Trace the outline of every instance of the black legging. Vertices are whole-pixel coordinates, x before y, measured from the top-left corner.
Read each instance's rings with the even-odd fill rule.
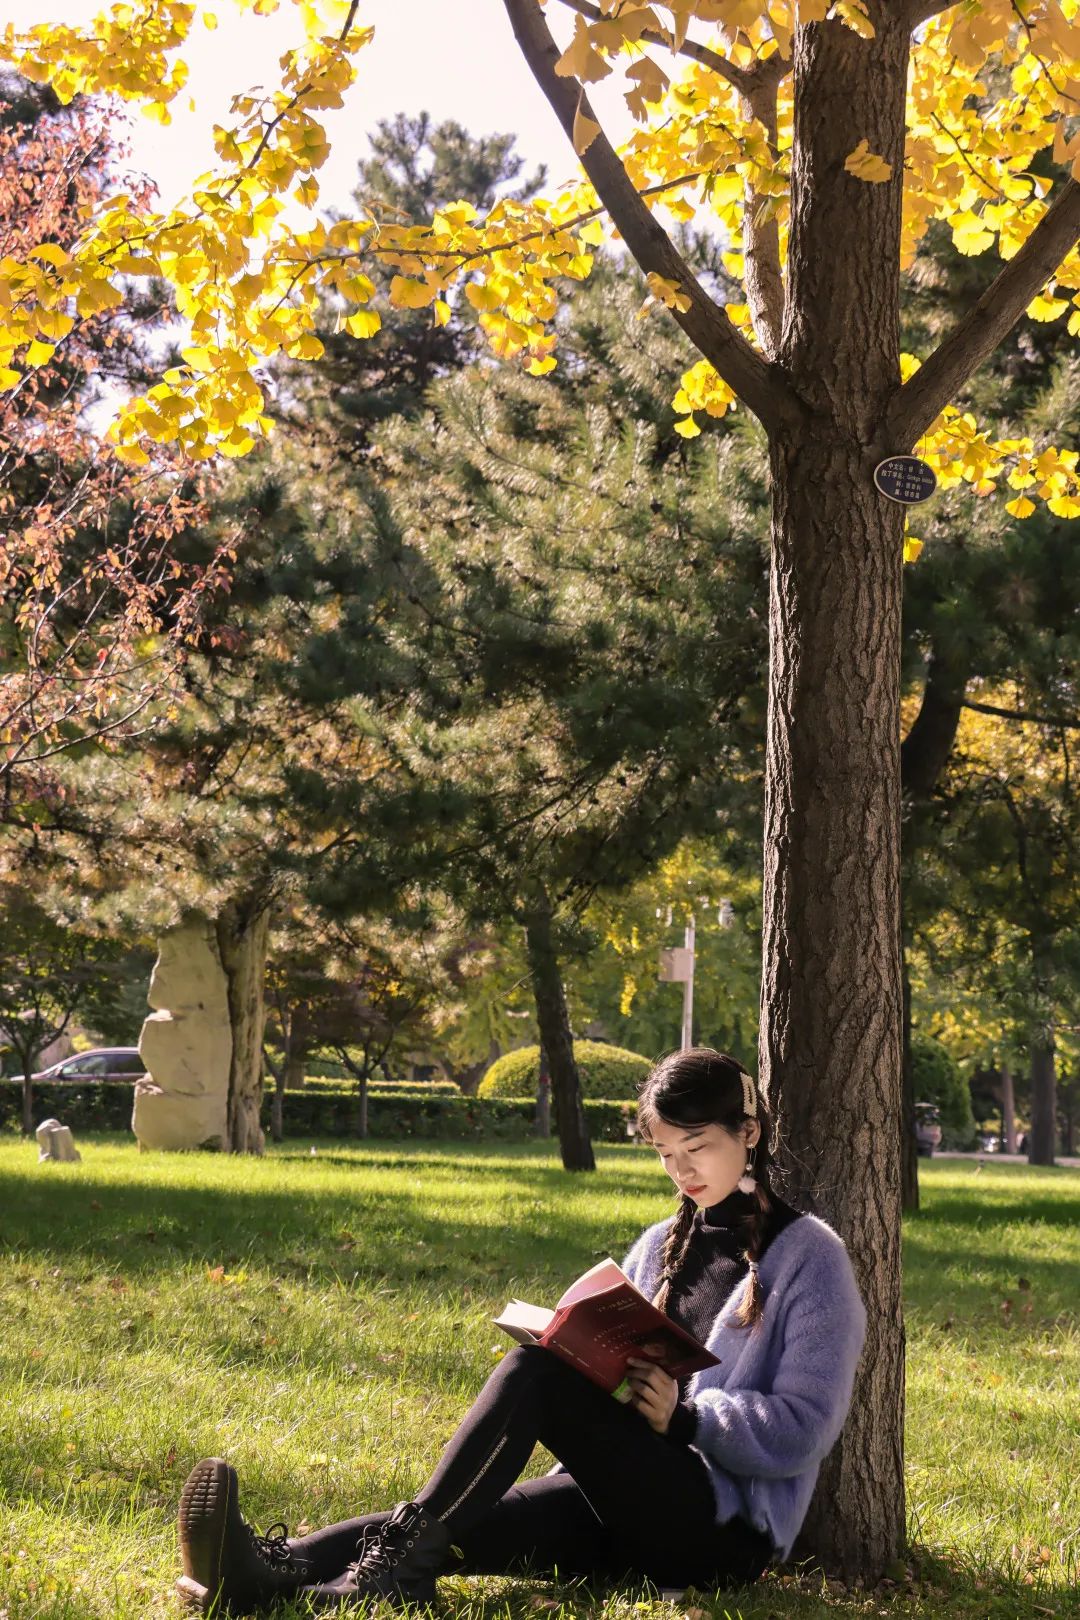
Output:
[[[520,1346],[508,1353],[487,1381],[416,1500],[444,1522],[460,1555],[450,1554],[445,1572],[484,1574],[530,1573],[539,1577],[643,1577],[661,1587],[719,1587],[757,1580],[772,1555],[770,1540],[739,1518],[718,1526],[712,1486],[701,1459],[692,1449],[656,1433],[638,1411],[619,1403],[547,1349]],[[310,1565],[312,1581],[333,1580],[356,1556],[356,1545],[363,1528],[383,1522],[386,1512],[338,1523],[290,1543]],[[516,1484],[537,1442],[547,1447],[568,1472]]]

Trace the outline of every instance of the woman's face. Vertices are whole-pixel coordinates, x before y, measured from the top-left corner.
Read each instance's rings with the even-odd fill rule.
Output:
[[[680,1128],[657,1120],[651,1130],[652,1142],[664,1168],[679,1191],[692,1198],[699,1207],[706,1208],[722,1201],[734,1190],[746,1167],[749,1148],[760,1139],[760,1123],[748,1120],[736,1135],[716,1124]]]

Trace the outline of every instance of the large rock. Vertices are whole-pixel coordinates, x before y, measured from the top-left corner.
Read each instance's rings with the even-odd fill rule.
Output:
[[[81,1157],[75,1146],[70,1128],[53,1119],[49,1119],[42,1122],[37,1128],[35,1133],[39,1148],[39,1163],[47,1161],[62,1162],[81,1162]]]
[[[136,1083],[132,1127],[142,1148],[177,1150],[227,1147],[227,1100],[232,1051],[227,985],[214,930],[205,918],[191,919],[162,936],[147,998],[153,1010],[144,1023],[138,1048],[148,1071],[146,1078]]]

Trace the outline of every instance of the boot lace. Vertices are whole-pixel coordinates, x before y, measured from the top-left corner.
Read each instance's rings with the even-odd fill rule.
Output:
[[[410,1511],[385,1522],[381,1527],[369,1526],[364,1529],[357,1544],[358,1558],[349,1568],[348,1573],[354,1577],[360,1576],[372,1578],[391,1573],[404,1557],[418,1521],[422,1516],[422,1510],[413,1506]]]
[[[278,1523],[270,1526],[265,1534],[259,1535],[251,1527],[247,1527],[255,1552],[275,1570],[296,1570],[297,1562],[292,1548],[288,1546],[288,1529],[284,1523]]]

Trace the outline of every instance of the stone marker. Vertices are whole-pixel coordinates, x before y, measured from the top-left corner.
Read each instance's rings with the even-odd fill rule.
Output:
[[[224,1148],[227,1141],[227,1100],[232,1051],[226,979],[214,930],[208,919],[195,916],[162,936],[147,998],[153,1010],[144,1023],[138,1048],[149,1073],[135,1084],[132,1128],[142,1149]]]
[[[81,1162],[81,1156],[75,1146],[70,1128],[53,1119],[47,1119],[38,1126],[35,1133],[39,1146],[39,1163],[46,1161],[63,1162]]]

